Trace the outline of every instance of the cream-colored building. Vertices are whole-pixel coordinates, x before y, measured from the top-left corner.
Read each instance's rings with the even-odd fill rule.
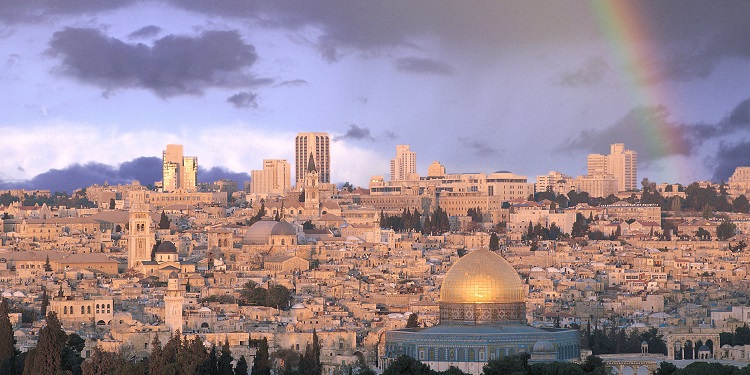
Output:
[[[535,192],[541,192],[550,191],[556,194],[566,194],[575,188],[575,184],[573,178],[560,172],[551,171],[546,175],[541,175],[537,176],[535,187]]]
[[[197,157],[183,156],[183,145],[172,144],[168,144],[163,152],[162,189],[165,192],[171,192],[181,188],[190,191],[195,191],[197,184],[197,170],[198,168]]]
[[[612,175],[604,175],[601,174],[597,175],[593,175],[579,176],[574,180],[575,190],[579,192],[587,192],[590,197],[607,197],[610,195],[617,194],[618,190],[618,181],[616,177]]]
[[[69,327],[73,325],[84,323],[99,326],[111,326],[114,313],[114,303],[112,298],[104,297],[94,297],[90,299],[76,298],[55,298],[50,301],[49,311],[54,311],[57,315],[64,327]]]
[[[255,194],[267,196],[268,195],[282,195],[291,188],[290,179],[291,173],[289,164],[286,160],[280,159],[263,159],[263,170],[251,170],[251,192]]]
[[[391,160],[390,169],[391,167],[391,180],[412,180],[418,178],[416,166],[416,152],[411,151],[409,145],[396,145],[396,157]]]
[[[324,183],[330,183],[330,139],[328,134],[324,132],[305,132],[298,133],[295,139],[295,180],[297,185],[301,185],[305,177],[308,170],[308,162],[311,154],[319,175],[319,182]]]
[[[613,175],[617,180],[617,189],[620,191],[634,191],[638,189],[637,180],[637,152],[630,150],[626,150],[624,144],[620,143],[610,145],[610,155],[590,154],[587,159],[587,172],[588,176],[592,176]]]

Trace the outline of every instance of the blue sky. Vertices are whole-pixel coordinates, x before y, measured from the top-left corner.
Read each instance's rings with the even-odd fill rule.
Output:
[[[622,142],[639,153],[639,175],[661,183],[725,179],[737,165],[750,165],[750,3],[737,1],[703,2],[630,2],[643,38],[636,47],[651,51],[646,62],[622,60],[612,52],[624,41],[607,38],[589,2],[581,1],[408,1],[222,1],[116,0],[43,1],[5,0],[0,11],[0,83],[6,90],[0,105],[0,125],[5,147],[0,163],[0,185],[58,189],[55,181],[70,180],[68,186],[95,182],[104,177],[116,182],[153,176],[153,163],[131,163],[142,158],[159,158],[166,143],[183,143],[186,155],[197,156],[202,170],[245,172],[261,168],[263,158],[293,158],[293,138],[298,131],[326,131],[332,135],[332,181],[365,185],[370,175],[387,175],[396,144],[408,144],[417,152],[418,170],[422,175],[433,160],[441,161],[449,172],[487,172],[509,170],[529,177],[555,170],[574,176],[585,173],[586,154],[607,152],[610,143]],[[648,116],[660,117],[674,139],[650,139],[641,131]],[[644,66],[651,81],[642,83],[633,78],[633,66]],[[663,95],[648,100],[630,95],[633,90],[658,91]],[[683,148],[653,146],[679,141]]]

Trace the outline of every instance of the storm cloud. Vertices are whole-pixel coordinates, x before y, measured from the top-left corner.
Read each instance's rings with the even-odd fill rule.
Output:
[[[116,166],[107,165],[102,163],[93,162],[82,164],[77,163],[61,169],[51,169],[25,181],[0,181],[0,189],[45,189],[53,192],[57,191],[70,193],[93,184],[102,184],[107,181],[110,185],[125,184],[131,184],[135,179],[143,185],[152,185],[161,179],[162,160],[157,157],[140,157],[130,161],[124,162]],[[228,179],[242,183],[250,180],[250,176],[246,173],[233,172],[224,167],[213,167],[209,169],[205,169],[199,166],[198,175],[199,182],[212,182],[221,179]]]
[[[150,46],[141,43],[130,44],[106,35],[99,30],[87,28],[67,28],[54,33],[47,53],[61,59],[60,72],[109,91],[125,88],[142,88],[151,90],[162,98],[180,95],[198,95],[208,88],[223,88],[248,87],[267,82],[254,78],[247,70],[258,58],[254,46],[244,42],[237,31],[206,31],[195,37],[170,35],[157,40]]]
[[[370,129],[366,127],[360,127],[355,124],[351,124],[347,131],[344,135],[338,136],[333,139],[334,141],[345,140],[358,140],[375,141],[375,139],[372,135]]]
[[[162,29],[155,25],[149,25],[141,28],[133,32],[128,35],[129,39],[141,39],[153,37],[161,33]]]
[[[430,74],[441,75],[452,75],[454,71],[449,65],[439,61],[425,58],[406,57],[395,60],[395,66],[398,71],[406,73]]]
[[[229,97],[227,101],[233,104],[237,108],[251,108],[256,109],[258,108],[257,99],[258,95],[256,93],[246,92],[241,92],[236,94]]]
[[[485,141],[466,138],[461,136],[458,140],[461,147],[467,150],[477,157],[483,158],[499,154],[499,151],[495,148],[491,146]]]

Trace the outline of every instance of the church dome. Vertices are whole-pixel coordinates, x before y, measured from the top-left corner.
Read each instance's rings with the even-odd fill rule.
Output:
[[[271,231],[271,236],[296,236],[296,232],[295,227],[291,224],[287,222],[282,220],[274,225]]]
[[[156,253],[177,253],[177,250],[174,244],[170,241],[162,241],[164,242],[160,243],[156,250]]]
[[[525,302],[525,287],[515,269],[502,257],[485,249],[480,249],[467,254],[457,261],[447,272],[441,287],[440,296],[440,303],[459,304],[468,303],[472,304],[491,303],[510,303]]]
[[[245,234],[242,241],[243,245],[264,245],[268,244],[268,238],[272,235],[272,231],[277,222],[272,220],[261,220],[251,225],[248,229]]]

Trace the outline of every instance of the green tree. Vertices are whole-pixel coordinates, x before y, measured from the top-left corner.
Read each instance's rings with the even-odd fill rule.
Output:
[[[110,198],[109,205],[109,209],[115,209],[116,203],[116,202],[114,198]]]
[[[24,367],[29,369],[29,375],[39,375],[56,374],[62,370],[62,353],[67,337],[55,312],[49,312],[46,318],[46,324],[40,331],[38,344],[33,350],[33,355],[27,356],[26,363]]]
[[[418,318],[418,313],[414,312],[410,314],[406,324],[406,328],[417,328],[419,327]]]
[[[528,353],[518,354],[519,355],[501,357],[501,358],[488,361],[483,368],[483,375],[525,375],[528,371],[528,360],[530,357]]]
[[[225,338],[225,341],[221,349],[221,354],[218,360],[218,375],[233,375],[232,362],[233,360],[229,346],[228,338]]]
[[[710,232],[709,232],[705,229],[701,227],[699,227],[695,233],[695,237],[702,240],[710,240],[711,236]]]
[[[300,364],[300,372],[304,375],[320,375],[322,368],[320,360],[320,351],[321,349],[319,340],[315,329],[313,329],[312,338],[312,344],[307,344],[305,352]]]
[[[248,365],[244,355],[242,355],[235,366],[234,371],[234,375],[247,375],[248,371]]]
[[[604,362],[599,356],[589,355],[581,365],[583,372],[587,374],[602,375],[608,375],[611,373]]]
[[[659,366],[654,374],[657,375],[670,375],[674,374],[679,371],[678,370],[677,366],[669,362],[664,361],[659,364]]]
[[[496,233],[492,232],[490,236],[489,243],[489,249],[493,251],[495,251],[499,250],[499,239]]]
[[[73,333],[68,336],[62,351],[62,370],[68,373],[72,373],[74,375],[78,375],[82,374],[81,365],[84,359],[80,356],[85,346],[85,340],[76,333]]]
[[[404,355],[402,355],[395,359],[383,372],[382,375],[433,375],[431,370],[428,365],[424,364],[412,357]]]
[[[269,359],[269,349],[267,340],[264,336],[258,348],[252,367],[251,373],[254,375],[271,375],[271,365]]]
[[[148,374],[161,374],[163,367],[167,365],[164,360],[162,346],[157,334],[154,337],[151,343],[151,347],[152,349],[149,357],[149,361]]]
[[[160,219],[158,226],[158,229],[170,229],[171,220],[168,217],[164,211],[162,211]]]
[[[745,195],[741,195],[734,199],[734,200],[732,204],[733,205],[733,209],[735,212],[746,213],[750,212],[750,203]]]
[[[14,336],[13,328],[9,318],[9,302],[4,297],[0,303],[0,373],[10,373],[14,370],[17,353],[15,348],[16,340]]]
[[[736,225],[730,219],[725,219],[717,228],[716,235],[719,240],[724,241],[734,236],[736,232]]]
[[[281,309],[288,307],[290,301],[292,297],[292,293],[285,286],[276,284],[269,286],[266,299],[264,306],[273,307]]]
[[[51,272],[52,270],[52,266],[51,268],[50,262],[49,255],[47,255],[46,258],[44,266],[44,270],[47,272]]]
[[[81,366],[83,375],[105,375],[114,374],[118,368],[120,368],[124,365],[124,361],[121,356],[117,353],[102,350],[99,346],[95,346],[91,355]]]

